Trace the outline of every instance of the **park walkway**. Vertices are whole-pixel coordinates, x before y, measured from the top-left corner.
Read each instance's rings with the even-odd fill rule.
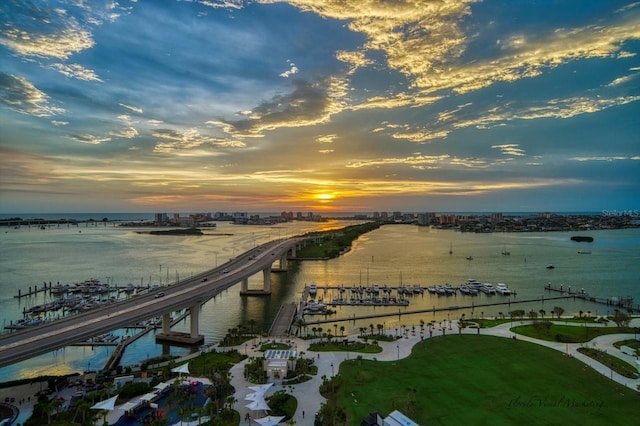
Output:
[[[309,344],[317,339],[308,340],[293,338],[286,339],[298,353],[304,352],[303,357],[315,357],[318,373],[311,380],[290,386],[298,404],[294,419],[297,425],[313,425],[314,414],[319,411],[321,404],[326,400],[318,393],[323,376],[330,377],[338,373],[340,362],[360,356],[366,359],[392,362],[409,356],[414,345],[425,339],[460,333],[456,322],[452,320],[451,329],[445,326],[444,330],[437,324],[432,337],[426,331],[421,338],[418,327],[415,334],[409,332],[406,337],[390,342],[378,341],[383,351],[375,354],[365,354],[350,352],[308,352]],[[587,343],[579,344],[569,344],[545,341],[518,335],[517,339],[531,342],[542,345],[574,357],[603,375],[637,392],[640,379],[630,379],[613,372],[609,368],[577,351],[579,347],[588,346],[603,350],[636,366],[635,357],[624,354],[612,345],[617,341],[634,338],[634,334],[613,334],[596,337]],[[257,414],[244,406],[250,402],[245,400],[245,396],[253,391],[247,388],[254,385],[245,379],[243,372],[247,359],[231,367],[231,383],[236,390],[234,395],[237,400],[235,408],[241,414],[241,425],[250,424],[255,426],[259,423],[244,420],[247,413],[252,416]],[[462,334],[489,335],[513,339],[514,333],[509,330],[512,326],[530,323],[532,321],[524,320],[500,325],[490,328],[477,330],[468,328],[462,330]],[[248,350],[249,357],[260,357],[264,354],[259,351],[260,341],[256,339]],[[268,396],[283,388],[282,384],[277,383],[267,392]],[[640,326],[640,318],[635,318],[630,325],[634,327]],[[246,351],[246,346],[237,346],[238,351]],[[265,416],[264,411],[259,417]],[[355,336],[350,340],[356,340]]]

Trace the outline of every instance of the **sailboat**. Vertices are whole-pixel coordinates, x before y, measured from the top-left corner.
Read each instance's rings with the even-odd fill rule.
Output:
[[[510,255],[510,250],[509,252],[506,248],[506,245],[505,245],[501,254],[504,256],[506,256]]]

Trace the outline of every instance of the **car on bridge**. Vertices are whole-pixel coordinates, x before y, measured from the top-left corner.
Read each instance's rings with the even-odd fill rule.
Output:
[[[160,298],[165,296],[165,293],[163,292],[159,292],[161,293],[157,293],[155,296],[155,298]]]

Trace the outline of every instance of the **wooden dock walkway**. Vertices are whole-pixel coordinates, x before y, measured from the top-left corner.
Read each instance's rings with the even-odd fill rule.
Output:
[[[280,337],[288,335],[292,324],[295,318],[297,312],[297,308],[295,303],[289,303],[281,305],[280,309],[269,330],[269,336]]]
[[[473,303],[470,305],[456,305],[444,307],[438,307],[415,310],[400,310],[396,313],[387,312],[383,313],[363,315],[354,315],[350,317],[329,319],[312,321],[305,321],[306,325],[330,323],[361,320],[366,319],[397,316],[400,318],[404,315],[408,315],[424,313],[432,313],[446,311],[457,311],[463,309],[476,309],[482,307],[506,305],[535,302],[542,302],[550,300],[556,300],[573,298],[573,295],[562,295],[564,296],[542,297],[533,299],[515,300],[497,302],[479,303]]]
[[[577,298],[604,305],[614,308],[621,308],[630,310],[632,312],[640,312],[640,304],[634,304],[632,296],[605,298],[592,296],[583,289],[585,288],[578,289],[573,289],[569,286],[560,285],[559,287],[548,284],[543,288],[551,293],[561,293],[569,297]]]

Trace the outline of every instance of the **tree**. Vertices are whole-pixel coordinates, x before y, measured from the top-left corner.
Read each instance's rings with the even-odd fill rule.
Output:
[[[384,328],[384,325],[382,324],[377,324],[376,327],[378,331],[378,335],[381,335]]]
[[[630,316],[624,313],[618,309],[615,309],[615,312],[612,318],[612,319],[616,324],[619,327],[625,327],[629,325],[630,320]]]
[[[374,325],[371,323],[369,326],[370,330],[371,330],[370,334],[373,335]]]
[[[544,309],[540,309],[539,312],[540,314],[542,319],[544,319],[544,315],[545,317],[546,311]]]
[[[341,326],[340,327],[341,336],[344,336],[345,327],[343,325]]]
[[[536,320],[537,318],[538,313],[533,310],[531,310],[528,314],[528,315],[531,320]]]
[[[560,318],[564,312],[564,309],[561,307],[557,306],[553,308],[552,313],[555,313],[558,319],[560,319]]]

